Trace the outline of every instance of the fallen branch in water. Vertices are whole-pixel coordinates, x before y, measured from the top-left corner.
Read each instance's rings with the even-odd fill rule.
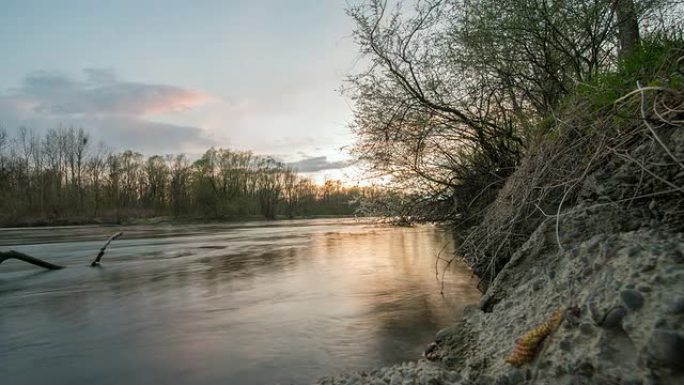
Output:
[[[31,256],[12,250],[5,252],[0,252],[0,264],[7,259],[15,259],[19,260],[39,266],[51,270],[56,270],[64,268],[63,266],[53,264]]]
[[[112,241],[123,235],[123,232],[118,232],[111,236],[102,247],[96,257],[92,262],[90,266],[93,267],[98,266],[106,250],[106,249]]]

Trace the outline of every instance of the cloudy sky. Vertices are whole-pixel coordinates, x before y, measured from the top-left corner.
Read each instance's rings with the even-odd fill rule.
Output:
[[[349,102],[337,92],[346,74],[359,69],[357,50],[351,37],[352,23],[344,12],[349,0],[119,0],[115,1],[3,0],[0,15],[0,124],[11,132],[22,125],[38,131],[60,126],[82,127],[115,150],[132,149],[148,154],[184,152],[195,156],[211,146],[226,147],[273,155],[287,162],[295,162],[302,171],[339,177],[344,174],[349,158],[340,149],[353,141],[346,125],[352,117]]]

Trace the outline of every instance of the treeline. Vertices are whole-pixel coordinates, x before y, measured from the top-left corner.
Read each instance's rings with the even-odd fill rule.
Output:
[[[118,221],[133,218],[160,216],[221,218],[240,218],[258,216],[272,219],[278,216],[292,217],[318,215],[352,215],[361,196],[372,195],[372,189],[358,187],[346,188],[338,181],[327,180],[321,187],[274,159],[245,152],[211,148],[199,159],[192,161],[184,154],[145,156],[134,151],[112,152],[101,145],[93,146],[89,136],[83,129],[65,128],[48,130],[43,136],[22,127],[15,137],[10,137],[6,130],[0,129],[0,224],[70,223],[87,222],[95,220]]]

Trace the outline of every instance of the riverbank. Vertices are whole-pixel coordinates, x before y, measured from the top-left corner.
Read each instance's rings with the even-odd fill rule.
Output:
[[[486,211],[482,224],[466,230],[459,253],[481,278],[480,286],[485,292],[479,304],[468,307],[459,323],[439,332],[422,360],[380,369],[319,379],[319,384],[475,384],[490,385],[543,384],[684,384],[684,189],[684,98],[681,68],[667,66],[681,62],[681,49],[657,65],[650,65],[615,83],[632,90],[595,88],[571,101],[555,118],[551,133],[540,138],[531,148]],[[659,68],[649,81],[662,87],[634,88],[646,69]],[[558,324],[552,322],[555,311],[561,314]]]

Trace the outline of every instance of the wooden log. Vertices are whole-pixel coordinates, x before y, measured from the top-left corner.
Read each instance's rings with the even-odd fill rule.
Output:
[[[92,261],[90,266],[93,267],[98,266],[107,248],[112,241],[118,238],[123,235],[123,232],[118,232],[111,236],[102,247],[94,260]]]
[[[27,255],[23,253],[12,250],[5,252],[0,252],[0,263],[8,259],[15,259],[19,260],[39,266],[51,270],[56,270],[64,268],[63,266],[53,264],[31,256]]]

